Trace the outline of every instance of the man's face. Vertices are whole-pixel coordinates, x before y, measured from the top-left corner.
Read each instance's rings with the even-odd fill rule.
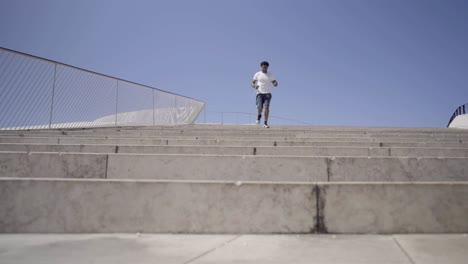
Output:
[[[266,73],[268,69],[268,65],[265,64],[261,66],[262,68],[262,72]]]

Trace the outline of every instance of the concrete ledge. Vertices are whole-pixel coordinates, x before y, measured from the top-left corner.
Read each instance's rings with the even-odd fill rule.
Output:
[[[132,153],[165,154],[188,154],[233,155],[263,155],[286,156],[341,156],[390,157],[468,157],[468,148],[448,148],[396,147],[369,147],[335,146],[245,146],[213,145],[134,145],[70,144],[8,143],[0,143],[0,151],[31,152],[61,152],[106,153]]]
[[[89,145],[93,144],[100,145],[159,145],[178,146],[183,145],[206,146],[248,146],[253,147],[272,146],[317,147],[362,147],[366,148],[397,147],[408,148],[412,147],[429,148],[468,148],[468,141],[452,141],[448,142],[428,140],[420,140],[417,142],[406,142],[382,140],[382,141],[377,140],[339,141],[332,141],[329,139],[313,140],[315,139],[288,139],[274,140],[262,138],[254,139],[248,137],[237,139],[222,138],[222,137],[207,139],[186,138],[182,137],[176,138],[138,138],[112,137],[108,138],[104,137],[97,138],[89,137],[0,137],[0,143],[7,144],[69,144],[78,144]]]
[[[51,144],[29,143],[0,143],[0,151],[7,152],[5,151],[24,152],[67,152],[90,153],[116,153],[117,146],[113,145],[85,144],[76,144],[72,145],[58,144]]]
[[[232,182],[117,181],[99,180],[9,179],[1,178],[0,183],[0,233],[100,233],[104,232],[187,233],[309,233],[314,231],[315,223],[316,202],[312,184],[266,183],[256,183],[236,184]]]
[[[260,135],[271,136],[278,136],[313,137],[333,136],[346,137],[368,137],[381,138],[390,137],[394,138],[398,137],[439,138],[453,138],[468,139],[466,131],[461,130],[429,128],[417,131],[413,128],[384,129],[368,127],[358,127],[351,129],[344,127],[329,128],[296,126],[284,127],[273,126],[268,132],[257,126],[241,125],[236,126],[228,125],[218,125],[214,126],[195,126],[176,128],[154,127],[138,127],[85,129],[35,130],[27,131],[23,130],[19,131],[0,131],[0,135],[53,135],[58,136],[62,135],[83,136],[95,135],[132,136],[146,137],[155,136],[173,135],[186,136],[213,135],[222,135],[224,138],[232,135],[244,135],[250,137],[255,137]]]
[[[419,183],[290,183],[252,182],[248,183],[193,181],[160,181],[40,179],[0,178],[0,233],[98,233],[109,232],[134,233],[138,232],[153,233],[350,233],[468,233],[468,182],[451,183],[445,182]]]
[[[58,153],[35,153],[13,152],[0,152],[0,177],[18,177],[41,178],[105,178],[106,172],[107,155],[103,154],[80,154],[68,153],[64,154]]]
[[[409,181],[468,181],[468,158],[405,158],[401,157],[397,158],[373,157],[372,158],[352,157],[329,158],[329,181]]]
[[[320,208],[319,212],[321,231],[331,233],[454,233],[468,233],[468,182],[452,183],[442,183],[437,183],[319,183]]]
[[[417,147],[410,147],[406,148],[402,147],[388,148],[389,155],[395,157],[399,156],[414,157],[468,157],[468,148],[461,148],[461,146],[457,148],[444,147],[442,148],[425,147],[427,148]]]
[[[332,158],[320,157],[280,156],[222,156],[200,155],[165,155],[113,154],[109,156],[107,178],[126,179],[164,179],[187,180],[231,180],[254,181],[301,181],[308,182],[319,181],[323,182],[332,181],[451,181],[468,181],[468,158],[380,158],[346,157]]]
[[[177,155],[155,154],[104,154],[82,153],[50,153],[0,152],[0,177],[61,178],[90,178],[188,180],[255,181],[329,182],[372,181],[376,182],[383,181],[468,181],[468,158],[416,158],[394,157],[342,157],[284,156],[234,155]]]
[[[53,144],[57,144],[60,142],[59,141],[58,137],[12,137],[14,136],[5,137],[1,136],[3,137],[0,137],[0,143],[24,143],[22,144],[35,143]]]
[[[110,179],[159,179],[182,180],[206,180],[251,181],[287,181],[302,182],[327,181],[327,158],[318,158],[302,157],[248,156],[227,156],[205,155],[151,155],[129,154],[114,154],[109,156],[107,177]]]
[[[259,126],[252,124],[199,124],[177,125],[134,126],[124,126],[73,128],[65,129],[61,128],[29,130],[3,130],[7,133],[14,131],[27,132],[57,131],[56,132],[70,131],[75,132],[98,132],[102,131],[109,132],[124,132],[129,130],[142,131],[153,131],[158,132],[163,131],[202,131],[206,130],[215,131],[230,131],[234,130],[249,131],[255,131],[262,130],[261,126]],[[443,133],[458,134],[463,132],[463,130],[443,128],[411,127],[413,128],[403,127],[376,127],[354,126],[304,126],[282,125],[280,126],[274,126],[269,130],[276,131],[309,132],[329,132],[346,133],[355,132],[375,134],[380,133],[403,133],[401,132],[430,134],[435,133]],[[253,123],[254,119],[251,120]]]

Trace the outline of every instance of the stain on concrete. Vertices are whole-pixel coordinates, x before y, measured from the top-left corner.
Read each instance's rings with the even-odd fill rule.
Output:
[[[325,214],[324,210],[325,206],[325,196],[326,188],[327,187],[323,186],[315,185],[313,193],[315,194],[316,198],[316,210],[317,210],[316,214],[315,229],[315,233],[325,234],[329,232],[328,231],[324,219]]]

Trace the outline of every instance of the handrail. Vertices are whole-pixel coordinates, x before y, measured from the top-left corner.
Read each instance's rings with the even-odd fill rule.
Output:
[[[42,57],[29,54],[18,51],[17,51],[2,47],[0,47],[0,51],[2,50],[11,52],[19,54],[24,56],[29,57],[47,62],[68,67],[73,68],[80,71],[86,72],[100,76],[122,81],[133,84],[151,89],[157,90],[162,92],[171,94],[182,97],[187,98],[194,100],[198,100],[190,97],[181,95],[171,92],[167,91],[157,88],[142,84],[134,82],[117,77],[100,73],[92,71],[82,68],[64,63],[55,61],[50,59],[47,59]]]
[[[447,127],[449,127],[452,121],[459,115],[463,115],[467,113],[466,109],[468,108],[468,103],[465,104],[460,106],[455,110],[450,119],[447,125]]]
[[[91,127],[128,126],[174,125],[181,124],[192,124],[205,106],[204,102],[152,87],[84,69],[47,59],[1,47],[0,48],[0,130],[27,129],[74,128]]]

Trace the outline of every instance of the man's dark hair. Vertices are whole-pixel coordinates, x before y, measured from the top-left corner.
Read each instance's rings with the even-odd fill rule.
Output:
[[[264,62],[261,62],[260,66],[262,67],[264,65],[269,66],[269,63],[266,61],[262,61]]]

